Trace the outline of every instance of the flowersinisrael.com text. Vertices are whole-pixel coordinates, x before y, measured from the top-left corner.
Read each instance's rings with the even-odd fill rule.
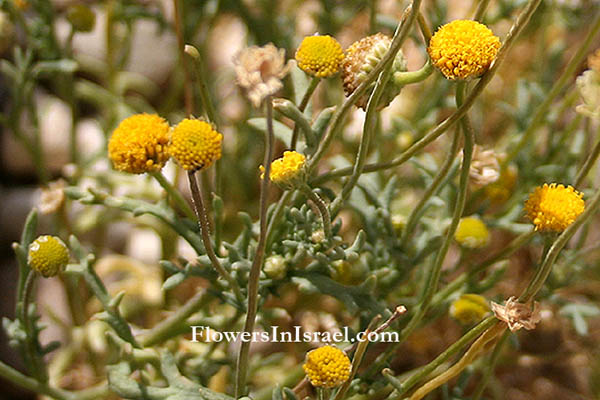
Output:
[[[343,327],[341,331],[333,332],[302,332],[301,327],[296,325],[292,331],[280,331],[278,326],[272,326],[270,331],[241,332],[237,331],[230,331],[222,332],[212,329],[208,326],[191,326],[192,330],[192,342],[233,342],[237,341],[246,342],[269,342],[273,343],[282,342],[290,343],[311,342],[322,342],[326,343],[337,342],[348,342],[352,343],[365,341],[390,343],[399,341],[399,336],[398,332],[360,332],[352,337],[348,327]]]

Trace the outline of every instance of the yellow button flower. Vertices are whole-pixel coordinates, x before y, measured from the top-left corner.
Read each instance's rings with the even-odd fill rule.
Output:
[[[446,78],[453,80],[475,78],[485,73],[495,58],[501,45],[499,38],[495,36],[491,30],[481,23],[470,20],[455,20],[439,28],[430,40],[428,51],[433,64],[439,69]]]
[[[570,186],[559,185],[553,183],[549,185],[547,183],[540,187],[536,187],[525,203],[525,209],[527,216],[535,226],[535,230],[544,231],[562,232],[584,211],[585,205],[582,194]]]
[[[472,249],[484,247],[488,244],[490,234],[485,224],[476,216],[464,217],[460,220],[454,236],[456,240],[461,246]]]
[[[207,168],[215,161],[221,158],[222,151],[221,146],[223,135],[214,130],[210,123],[196,119],[184,119],[173,129],[169,151],[181,167],[189,171],[195,171]]]
[[[167,149],[169,138],[169,125],[164,119],[155,114],[137,114],[124,119],[113,132],[108,145],[108,154],[116,170],[137,174],[158,171],[164,166],[169,157]]]
[[[483,296],[475,294],[463,294],[456,300],[452,304],[450,308],[450,315],[463,324],[467,325],[479,322],[490,310],[487,300]]]
[[[296,52],[295,57],[299,68],[308,74],[314,76],[321,78],[332,76],[338,72],[340,68],[340,64],[344,58],[342,47],[336,39],[326,35],[321,36],[320,35],[309,36],[304,38]]]
[[[69,253],[67,247],[58,237],[45,235],[39,237],[29,246],[28,257],[28,264],[33,270],[38,272],[45,277],[51,277],[56,275],[63,270],[69,261]]]
[[[295,151],[285,151],[282,157],[273,161],[271,164],[270,180],[277,184],[285,186],[291,186],[302,181],[305,163],[306,159],[305,156]],[[261,164],[260,168],[261,172],[261,179],[264,179],[264,168]]]
[[[351,364],[347,355],[339,349],[329,345],[310,351],[307,355],[303,368],[313,386],[318,387],[332,388],[339,386],[349,379]]]

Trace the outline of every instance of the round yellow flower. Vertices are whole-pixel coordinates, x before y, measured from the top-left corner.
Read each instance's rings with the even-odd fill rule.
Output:
[[[481,23],[470,20],[455,20],[439,28],[430,40],[428,51],[433,64],[440,70],[445,77],[452,80],[475,78],[485,73],[495,58],[501,45],[499,38],[495,36],[491,30]]]
[[[553,183],[549,185],[547,183],[540,187],[536,187],[525,203],[525,210],[528,217],[535,226],[535,230],[544,231],[562,232],[584,211],[585,205],[582,194],[570,186],[559,185]]]
[[[157,115],[144,113],[131,116],[123,120],[113,132],[108,145],[108,154],[116,170],[137,174],[158,171],[162,168],[168,159],[169,125],[164,119]]]
[[[462,246],[472,249],[484,247],[488,244],[490,234],[485,224],[476,216],[471,216],[469,217],[461,218],[454,236],[456,241]]]
[[[54,236],[44,235],[39,237],[29,245],[28,258],[28,263],[30,267],[45,277],[51,277],[56,275],[63,270],[69,261],[69,252],[62,240]]]
[[[270,180],[275,183],[281,185],[292,185],[302,179],[306,159],[305,156],[295,151],[285,151],[282,157],[273,161],[271,164]],[[261,164],[260,168],[261,172],[261,179],[264,179],[264,168]]]
[[[170,154],[174,157],[180,166],[186,170],[191,171],[195,171],[207,168],[215,161],[221,158],[222,151],[221,146],[223,135],[214,130],[210,123],[196,119],[184,119],[173,129],[169,149]]]
[[[303,368],[313,386],[318,387],[332,388],[339,386],[349,379],[351,364],[347,355],[339,349],[329,345],[310,351],[307,355]]]
[[[463,294],[456,300],[452,304],[450,308],[450,315],[463,324],[467,325],[479,322],[490,310],[487,300],[482,296],[475,294]]]
[[[320,35],[309,36],[304,38],[296,52],[295,57],[299,68],[308,74],[314,76],[321,78],[332,76],[338,72],[340,68],[340,64],[344,58],[342,47],[336,39],[326,35],[321,36]]]

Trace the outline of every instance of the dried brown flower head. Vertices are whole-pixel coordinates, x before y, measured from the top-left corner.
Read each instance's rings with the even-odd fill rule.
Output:
[[[506,301],[505,306],[503,306],[493,302],[491,304],[491,308],[496,317],[500,320],[507,323],[510,330],[514,332],[522,328],[529,330],[534,329],[536,325],[541,319],[538,302],[534,302],[533,307],[529,304],[525,304],[517,302],[516,297],[512,296]]]
[[[288,72],[291,66],[290,62],[285,62],[285,50],[276,48],[272,43],[270,43],[262,47],[253,46],[243,50],[236,55],[234,59],[235,69],[237,77],[237,83],[246,90],[249,99],[255,107],[259,107],[266,97],[274,94],[283,87],[281,80]]]
[[[59,210],[63,203],[65,198],[64,191],[65,186],[65,181],[61,179],[61,180],[50,182],[47,187],[42,189],[40,200],[38,208],[42,214],[51,214]]]
[[[493,149],[485,150],[476,144],[474,147],[472,160],[470,168],[469,175],[473,183],[478,186],[484,186],[497,181],[500,176],[500,165],[498,159],[499,157]]]

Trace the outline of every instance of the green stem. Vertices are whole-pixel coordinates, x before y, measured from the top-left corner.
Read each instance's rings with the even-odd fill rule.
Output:
[[[180,0],[174,0],[172,1],[174,12],[174,18],[175,28],[178,45],[180,63],[182,64],[185,79],[184,88],[184,99],[186,114],[189,116],[193,115],[194,107],[194,101],[192,81],[187,61],[186,63],[185,50],[185,41],[183,29],[182,12]]]
[[[547,116],[548,110],[555,99],[567,84],[587,54],[590,47],[594,41],[596,35],[600,30],[600,13],[598,13],[593,24],[584,41],[576,53],[569,62],[566,67],[545,98],[538,108],[534,116],[517,144],[509,153],[503,162],[503,166],[508,165],[509,162],[513,160],[532,138],[537,129],[543,122]]]
[[[36,380],[23,374],[6,364],[0,361],[0,376],[5,379],[23,388],[31,391],[35,393],[42,394],[58,400],[75,400],[80,398],[75,395],[64,390],[49,386],[47,383]]]
[[[138,340],[143,347],[150,347],[163,342],[178,334],[180,326],[190,316],[206,305],[210,300],[205,291],[202,291],[197,293],[174,313],[151,329],[143,336]]]
[[[203,108],[209,121],[216,125],[218,129],[219,126],[218,115],[215,110],[211,97],[206,77],[206,70],[205,70],[201,55],[197,48],[190,45],[185,45],[184,50],[187,55],[191,57],[194,63],[196,77],[200,91],[200,96]]]
[[[482,77],[467,97],[462,105],[451,115],[426,134],[422,139],[415,143],[398,157],[392,161],[365,165],[364,172],[372,172],[384,169],[392,168],[400,165],[407,161],[414,155],[436,139],[456,122],[464,116],[487,85],[491,80],[511,49],[520,34],[541,2],[541,0],[531,0],[518,17],[508,33],[503,45],[498,52],[496,59],[490,68]],[[320,184],[334,178],[349,175],[353,170],[352,166],[333,170],[317,177],[310,182],[315,185]],[[336,113],[327,132],[330,136],[333,129],[338,129],[334,126],[340,122],[336,120],[340,118]],[[311,161],[311,165],[315,165],[319,158],[322,157],[325,150],[316,153]],[[327,136],[321,147],[327,146]],[[346,102],[349,102],[352,97],[357,93],[358,89],[353,94]],[[371,73],[382,70],[376,67]],[[345,102],[340,111],[340,115],[345,106]]]
[[[425,79],[433,73],[434,69],[429,59],[419,70],[413,71],[401,71],[395,72],[393,76],[393,80],[396,85],[402,85],[402,86],[423,81]]]
[[[199,186],[194,171],[187,171],[188,178],[195,212],[200,226],[201,234],[206,253],[210,260],[213,266],[220,276],[228,282],[235,295],[237,300],[242,304],[243,302],[243,297],[239,286],[237,282],[221,264],[216,255],[214,250],[210,236],[210,229],[206,210],[201,190],[201,186]]]
[[[306,108],[311,97],[314,92],[320,81],[320,78],[315,76],[312,79],[298,107],[299,111],[303,112]],[[295,123],[292,135],[291,144],[290,146],[291,150],[295,150],[297,144],[299,128],[297,123],[296,125]]]
[[[268,198],[270,183],[271,161],[273,157],[274,132],[273,131],[273,107],[271,95],[265,99],[267,124],[266,144],[263,164],[265,168],[261,184],[260,201],[260,213],[259,217],[260,227],[260,233],[255,256],[251,268],[248,280],[248,308],[243,331],[252,333],[254,329],[258,305],[258,293],[260,272],[264,259],[267,231],[267,214]],[[250,345],[250,341],[242,341],[238,356],[236,368],[235,397],[239,398],[242,394],[246,392],[246,384]]]
[[[178,207],[190,220],[194,220],[195,218],[194,212],[182,195],[166,178],[160,171],[149,174],[155,179],[171,198]]]
[[[468,119],[466,115],[461,122],[464,136],[463,157],[460,178],[459,190],[451,222],[441,247],[437,254],[431,270],[427,276],[422,296],[417,309],[408,323],[400,333],[400,340],[389,347],[376,361],[376,362],[369,372],[374,373],[394,352],[403,341],[411,334],[421,321],[430,307],[433,297],[438,288],[442,266],[460,219],[462,215],[466,201],[469,177],[469,173],[474,143],[474,135]],[[456,98],[457,106],[460,106],[463,100],[465,83],[461,82],[456,85]]]
[[[501,338],[496,344],[493,352],[486,366],[486,369],[477,386],[472,395],[472,400],[479,400],[481,397],[493,373],[501,354],[506,341],[510,335],[510,331],[505,331]]]
[[[385,68],[391,65],[397,53],[408,36],[409,31],[417,17],[422,0],[413,0],[409,13],[404,17],[395,34],[389,49],[382,59],[365,78],[365,79],[352,94],[345,101],[340,108],[336,110],[320,144],[316,152],[309,161],[308,170],[310,173],[316,167],[318,163],[327,151],[343,122],[345,117],[350,110],[353,104],[364,94],[371,84]]]
[[[497,322],[497,320],[494,316],[490,316],[470,330],[431,362],[424,366],[402,383],[402,390],[398,390],[387,399],[390,400],[398,400],[419,382],[428,376],[437,368],[452,356],[459,352],[463,348],[485,331]]]
[[[447,157],[439,168],[439,172],[429,186],[417,205],[412,211],[408,219],[400,240],[400,248],[404,248],[409,240],[416,225],[419,214],[420,215],[421,211],[432,196],[437,193],[449,172],[454,161],[458,149],[460,133],[460,129],[457,128]]]
[[[575,187],[578,187],[582,185],[584,180],[595,163],[597,159],[600,154],[600,140],[599,138],[594,146],[592,151],[586,159],[583,165],[577,174],[575,181]],[[600,132],[600,126],[599,128],[599,134]]]
[[[375,132],[378,116],[378,108],[380,100],[391,74],[391,70],[392,64],[390,63],[382,72],[378,79],[375,87],[368,101],[362,136],[357,155],[355,160],[352,174],[344,185],[341,192],[333,202],[331,206],[332,211],[331,215],[336,215],[356,185],[362,173],[367,157],[371,140]]]
[[[34,285],[37,274],[34,270],[30,270],[26,278],[20,310],[20,318],[25,330],[26,336],[24,349],[24,357],[28,368],[35,379],[41,382],[48,382],[48,375],[44,363],[39,354],[38,347],[37,336],[29,312],[29,306],[31,303]]]
[[[286,190],[283,194],[278,202],[272,215],[269,221],[267,232],[267,250],[270,249],[272,242],[272,236],[276,226],[283,215],[284,210],[286,205],[291,198],[294,192],[293,190]]]
[[[490,0],[480,0],[477,7],[476,11],[474,15],[473,20],[481,22],[485,13],[486,10],[490,2]]]
[[[320,196],[311,188],[305,184],[301,187],[302,194],[303,192],[316,206],[320,214],[322,220],[323,228],[324,233],[327,240],[332,240],[331,219],[329,211],[327,206]]]

